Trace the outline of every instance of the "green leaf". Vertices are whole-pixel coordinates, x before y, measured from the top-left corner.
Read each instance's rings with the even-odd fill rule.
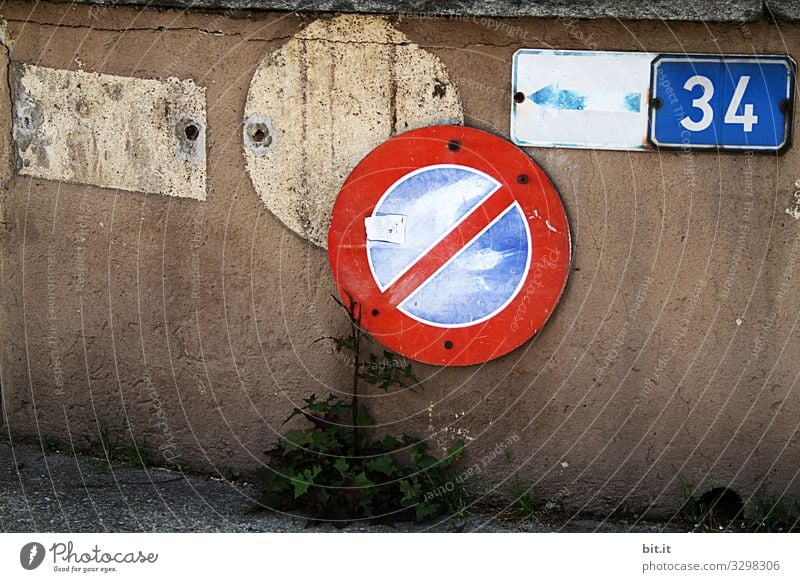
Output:
[[[459,460],[463,455],[464,447],[464,443],[459,439],[448,449],[447,454],[447,459]]]
[[[339,457],[333,464],[334,468],[343,476],[345,476],[349,468],[347,461],[343,457]]]
[[[355,484],[360,487],[367,487],[375,484],[369,479],[364,471],[362,471],[354,477]]]
[[[391,435],[385,435],[384,438],[376,442],[376,447],[379,451],[383,451],[388,452],[393,451],[401,447],[403,443],[395,437]]]
[[[285,441],[281,443],[281,444],[286,452],[290,452],[303,446],[306,442],[305,432],[297,430],[293,430],[286,433],[285,437]]]
[[[312,469],[306,469],[296,475],[293,480],[294,492],[294,498],[297,499],[306,493],[313,482],[315,477],[320,473],[322,469],[319,465],[315,465]]]
[[[433,457],[426,454],[421,456],[417,462],[417,466],[424,471],[429,469],[438,465],[443,466],[441,465],[447,461],[440,461]]]
[[[401,500],[401,504],[406,507],[414,504],[419,499],[421,492],[419,484],[413,479],[404,479],[399,482],[399,486],[402,493],[404,494]]]
[[[419,441],[412,447],[410,454],[410,458],[412,462],[417,463],[422,459],[428,448],[428,446],[425,442]]]
[[[373,418],[369,414],[365,407],[360,407],[356,420],[358,427],[367,427],[374,426],[375,422]]]
[[[310,484],[302,479],[302,475],[299,474],[295,476],[293,481],[294,493],[295,500],[305,494],[310,486]]]
[[[397,468],[397,465],[394,460],[390,455],[383,455],[368,460],[364,462],[364,466],[371,471],[378,472],[388,476],[392,476]]]

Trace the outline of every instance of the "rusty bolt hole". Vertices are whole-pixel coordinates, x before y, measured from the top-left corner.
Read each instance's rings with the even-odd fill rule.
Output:
[[[189,141],[194,141],[199,137],[200,131],[196,124],[189,124],[184,128],[184,133],[186,137]]]
[[[514,95],[514,100],[517,104],[521,104],[525,101],[525,97],[524,93],[520,92],[516,92]]]
[[[262,123],[256,123],[251,126],[249,130],[249,134],[254,143],[264,146],[268,146],[272,143],[272,138],[266,125]]]

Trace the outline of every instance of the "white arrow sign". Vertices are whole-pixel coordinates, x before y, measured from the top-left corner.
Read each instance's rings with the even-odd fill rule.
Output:
[[[522,49],[513,56],[513,96],[511,127],[512,142],[525,146],[633,150],[647,149],[647,109],[646,97],[649,89],[650,65],[654,55],[647,53],[637,53]]]

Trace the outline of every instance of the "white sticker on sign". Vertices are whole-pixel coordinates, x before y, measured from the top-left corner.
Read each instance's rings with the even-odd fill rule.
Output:
[[[521,49],[515,53],[513,61],[512,90],[511,139],[515,144],[525,146],[630,150],[650,149],[647,143],[648,103],[651,61],[656,55],[648,53]]]
[[[367,217],[365,221],[367,240],[385,242],[404,245],[405,237],[406,216],[392,214]]]

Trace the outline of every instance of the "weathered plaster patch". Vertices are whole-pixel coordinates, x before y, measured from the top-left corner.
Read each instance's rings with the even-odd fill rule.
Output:
[[[167,79],[163,81],[116,76],[80,71],[60,70],[15,63],[12,76],[14,107],[13,134],[16,145],[17,171],[21,174],[47,179],[202,200],[206,199],[206,171],[205,148],[206,119],[205,90],[190,80]]]
[[[8,34],[8,30],[7,23],[4,19],[0,18],[0,44],[7,49],[13,48],[13,41]]]
[[[265,57],[253,77],[245,110],[244,149],[248,171],[257,192],[269,209],[290,229],[319,246],[327,247],[327,234],[333,203],[346,177],[357,163],[375,147],[393,135],[428,125],[464,123],[461,101],[440,59],[414,44],[383,17],[345,15],[328,20],[316,20],[277,51]],[[256,148],[248,136],[258,119],[269,120],[270,145]]]
[[[454,426],[450,424],[437,429],[434,420],[434,405],[432,402],[427,409],[429,422],[428,426],[428,430],[431,436],[436,442],[437,445],[442,452],[447,452],[454,443],[459,440],[468,443],[474,440],[467,428]],[[456,422],[465,415],[465,411],[460,413],[454,413],[454,418]]]
[[[791,206],[785,209],[785,213],[792,217],[795,220],[800,220],[800,180],[795,181],[795,190],[793,193],[792,202]]]
[[[4,184],[11,176],[13,172],[13,146],[11,140],[11,104],[10,89],[8,82],[9,51],[13,45],[13,41],[8,35],[7,25],[6,21],[0,18],[0,138],[0,184]],[[2,208],[0,205],[0,225],[3,221]]]

